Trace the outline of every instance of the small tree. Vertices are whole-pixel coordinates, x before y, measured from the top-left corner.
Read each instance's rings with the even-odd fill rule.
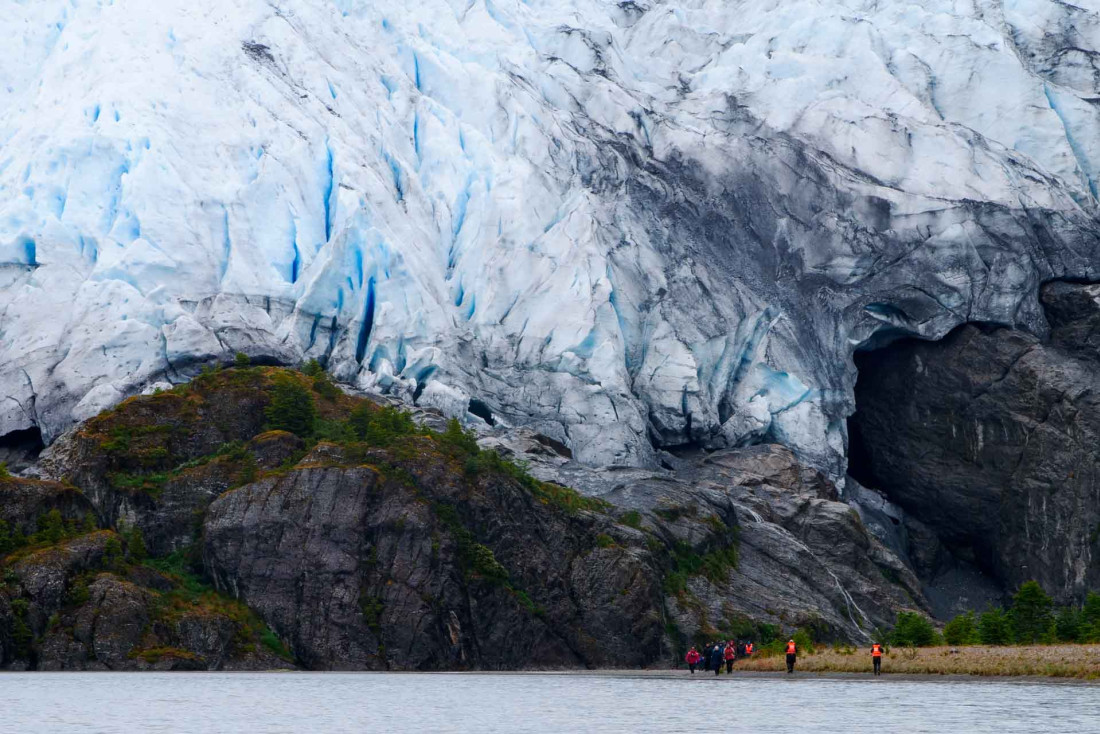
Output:
[[[802,654],[812,654],[814,651],[814,643],[811,631],[805,628],[799,628],[792,636],[796,644],[798,652]]]
[[[271,401],[264,411],[271,429],[288,431],[303,437],[308,437],[313,434],[316,418],[316,411],[312,394],[296,380],[288,374],[275,375]]]
[[[1041,640],[1051,627],[1052,619],[1052,600],[1035,580],[1023,583],[1013,598],[1012,619],[1016,642],[1024,644],[1032,644]]]
[[[1077,642],[1081,634],[1081,615],[1073,606],[1062,607],[1057,616],[1055,622],[1055,630],[1056,638],[1062,642]]]
[[[11,534],[9,524],[0,518],[0,556],[2,556],[14,549],[14,545]]]
[[[324,370],[316,358],[311,359],[302,366],[301,371],[308,376],[313,377],[317,377],[324,373]]]
[[[38,541],[53,544],[60,542],[65,537],[65,528],[63,518],[59,510],[55,508],[44,515],[38,518],[38,530],[37,537]]]
[[[98,527],[96,520],[92,512],[90,511],[85,513],[82,524],[82,532],[89,533],[96,531]]]
[[[464,430],[457,419],[451,418],[448,422],[446,428],[441,437],[443,442],[465,454],[476,456],[479,452],[475,434],[471,431]]]
[[[1089,592],[1082,607],[1079,619],[1079,641],[1086,642],[1095,642],[1100,641],[1100,594]]]
[[[234,363],[236,367],[241,368],[248,367],[251,363],[248,355],[242,352],[236,352]]]
[[[979,637],[982,644],[991,645],[1004,645],[1012,643],[1012,634],[1008,619],[1001,607],[997,607],[984,612],[979,619]]]
[[[930,621],[922,615],[915,612],[908,612],[902,611],[897,614],[897,620],[891,638],[892,644],[899,646],[923,647],[932,645],[936,640],[936,632]]]
[[[123,561],[123,550],[122,545],[117,535],[112,534],[107,540],[105,545],[102,563],[105,568],[111,570],[118,570],[122,567]]]
[[[127,549],[127,554],[132,561],[139,562],[147,558],[147,551],[142,532],[136,525],[126,533]]]
[[[958,615],[946,624],[943,632],[946,643],[953,646],[969,645],[978,642],[977,623],[973,612],[969,611],[964,614]]]
[[[1093,592],[1089,592],[1081,611],[1081,621],[1085,624],[1090,626],[1100,624],[1100,594]]]
[[[0,480],[5,480],[10,478],[11,476],[6,462],[0,461]]]

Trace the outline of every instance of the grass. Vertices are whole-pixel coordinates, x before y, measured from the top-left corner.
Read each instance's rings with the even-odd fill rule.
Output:
[[[995,647],[986,646],[907,648],[892,648],[883,657],[882,669],[885,674],[1002,676],[1034,676],[1089,679],[1100,679],[1100,645],[1040,645]],[[796,671],[838,673],[871,673],[871,659],[869,646],[852,652],[841,649],[820,650],[814,654],[799,654]],[[780,653],[772,656],[760,655],[748,661],[738,661],[735,669],[754,671],[785,671],[785,659]]]
[[[722,583],[727,580],[730,570],[738,568],[739,562],[739,535],[736,528],[727,530],[723,539],[725,544],[702,555],[695,553],[687,543],[680,541],[670,548],[672,567],[663,580],[666,593],[675,596],[682,596],[686,591],[687,579],[694,576],[701,576],[714,583]]]
[[[203,661],[201,656],[179,648],[171,647],[155,647],[151,648],[139,649],[131,651],[127,656],[131,658],[139,658],[150,664],[154,664],[165,658],[195,661]]]
[[[144,565],[157,571],[173,580],[178,585],[174,590],[160,594],[156,606],[156,619],[172,625],[189,616],[222,616],[238,624],[236,642],[239,652],[253,648],[256,641],[284,660],[293,661],[292,653],[267,625],[247,605],[219,593],[193,571],[193,549],[175,552],[163,558],[145,560]]]

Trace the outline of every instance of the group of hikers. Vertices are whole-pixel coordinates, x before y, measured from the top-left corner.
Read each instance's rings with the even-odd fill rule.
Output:
[[[698,664],[702,663],[706,671],[713,670],[716,676],[720,674],[724,662],[727,674],[732,673],[734,662],[739,659],[751,658],[754,648],[752,641],[737,642],[730,640],[725,643],[718,642],[705,646],[702,652],[692,645],[685,658],[693,675]],[[788,640],[785,648],[787,673],[792,675],[796,664],[798,649],[794,638]],[[877,642],[872,644],[871,651],[874,676],[881,675],[881,660],[883,652],[883,645]]]
[[[734,662],[739,659],[751,658],[755,647],[751,641],[745,641],[737,642],[730,640],[725,643],[718,642],[705,646],[704,651],[700,652],[694,645],[688,652],[685,659],[693,675],[696,668],[701,662],[707,671],[714,670],[716,676],[720,673],[724,663],[727,673],[732,673]]]

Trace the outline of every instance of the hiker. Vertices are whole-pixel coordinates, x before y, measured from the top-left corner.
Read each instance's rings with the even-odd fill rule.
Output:
[[[753,653],[753,644],[751,640],[746,642],[744,648],[744,656],[746,659],[750,659]]]
[[[789,674],[793,673],[795,665],[797,652],[797,647],[793,638],[788,641],[786,648],[786,662],[788,675]]]
[[[710,663],[711,667],[714,671],[716,676],[721,673],[723,656],[723,649],[720,644],[716,643],[712,649]]]
[[[881,660],[883,648],[881,644],[876,642],[872,644],[872,646],[873,674],[877,676],[881,674]]]
[[[736,655],[736,650],[732,641],[728,641],[726,646],[724,649],[724,657],[726,665],[727,674],[731,674]]]
[[[693,646],[686,655],[685,659],[689,666],[691,673],[694,674],[696,665],[700,662],[701,656],[694,646]]]

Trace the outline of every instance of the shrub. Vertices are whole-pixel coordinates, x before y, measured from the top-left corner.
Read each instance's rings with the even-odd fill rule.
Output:
[[[1081,612],[1069,606],[1061,608],[1055,620],[1055,636],[1058,641],[1065,642],[1077,642],[1081,636],[1082,631],[1081,616]]]
[[[382,599],[379,597],[368,595],[365,589],[360,593],[360,606],[366,626],[377,636],[381,633],[381,622],[384,609]]]
[[[98,527],[96,519],[92,512],[88,511],[84,516],[81,529],[82,533],[90,533],[96,531]]]
[[[10,478],[11,476],[6,462],[0,461],[0,480],[5,480]]]
[[[312,387],[314,391],[330,402],[339,398],[342,393],[340,389],[327,377],[324,373],[313,378]]]
[[[112,534],[110,538],[106,541],[102,562],[104,567],[109,570],[120,570],[123,564],[123,550],[122,545],[117,535]]]
[[[463,429],[457,418],[451,418],[448,422],[445,430],[440,436],[440,440],[444,445],[452,448],[463,454],[476,456],[479,452],[476,435],[473,431]]]
[[[251,364],[249,356],[242,352],[237,352],[235,356],[234,363],[236,367],[241,368],[247,367]]]
[[[779,625],[767,623],[759,623],[757,627],[760,641],[763,646],[778,640],[781,635],[782,631]]]
[[[361,440],[374,446],[385,447],[391,445],[396,438],[415,434],[420,431],[409,414],[391,406],[375,408],[364,402],[354,409],[349,417],[349,423],[354,434]]]
[[[811,631],[805,628],[800,628],[792,636],[796,644],[799,654],[813,654],[814,650],[814,642]]]
[[[622,524],[635,529],[641,529],[642,516],[637,510],[632,510],[625,513],[619,518],[619,522]]]
[[[891,644],[898,646],[922,647],[934,644],[936,640],[936,632],[930,621],[922,615],[915,612],[903,612],[898,613],[895,627],[891,636]]]
[[[0,556],[2,556],[14,549],[14,546],[9,524],[0,518]]]
[[[36,535],[36,542],[42,542],[51,544],[55,544],[61,541],[65,536],[65,530],[63,518],[59,510],[54,509],[43,515],[38,518],[38,532]]]
[[[139,528],[135,526],[126,533],[126,546],[127,554],[132,561],[137,562],[141,562],[147,558],[147,551],[142,532]]]
[[[1100,642],[1100,594],[1091,591],[1087,596],[1080,614],[1080,637],[1082,642]]]
[[[484,545],[476,542],[470,544],[465,550],[466,561],[470,572],[491,583],[506,583],[508,579],[508,573],[495,557],[491,549]]]
[[[1036,581],[1028,581],[1023,584],[1014,596],[1011,616],[1016,642],[1023,644],[1032,644],[1041,640],[1051,627],[1052,619],[1052,600]]]
[[[265,409],[265,415],[271,430],[284,430],[303,437],[309,437],[313,434],[316,420],[316,411],[312,395],[294,378],[286,374],[277,374],[273,380],[274,384],[270,403]]]
[[[958,615],[946,624],[943,635],[947,644],[955,646],[970,645],[979,642],[977,623],[973,612],[969,611],[964,614]]]
[[[324,373],[323,368],[316,358],[312,358],[302,365],[301,370],[305,375],[312,377],[316,377]]]
[[[261,643],[272,652],[281,658],[288,661],[292,661],[293,657],[290,651],[285,645],[271,629],[265,625],[262,630],[259,637]]]
[[[12,633],[12,640],[16,659],[29,659],[34,635],[26,620],[29,612],[29,601],[19,598],[11,601],[10,606],[13,614]]]
[[[981,643],[987,645],[1004,645],[1012,643],[1012,632],[1007,615],[999,606],[985,612],[980,616],[978,630]]]

